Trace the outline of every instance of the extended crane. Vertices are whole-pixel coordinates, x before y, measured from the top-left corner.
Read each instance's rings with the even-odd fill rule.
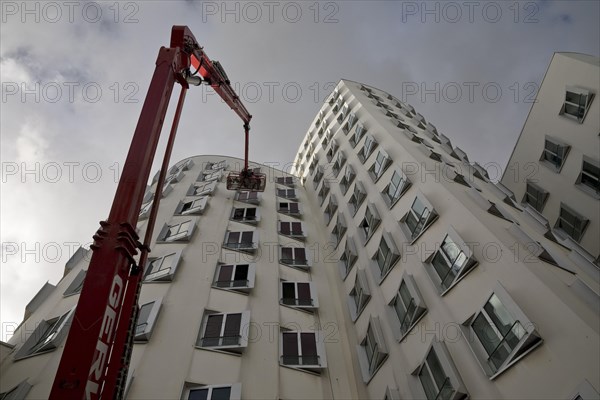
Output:
[[[53,400],[74,399],[121,398],[125,387],[138,311],[137,303],[153,230],[171,153],[188,85],[209,84],[237,114],[242,119],[245,133],[244,167],[240,173],[230,173],[227,177],[227,188],[231,190],[264,191],[267,176],[252,171],[248,166],[249,134],[251,116],[231,86],[228,77],[219,62],[210,60],[187,26],[172,26],[170,47],[160,47],[155,69],[124,166],[108,219],[100,222],[101,226],[94,236],[93,253],[50,395]],[[139,241],[135,229],[163,123],[173,88],[177,81],[182,87],[178,101],[156,188],[143,243]],[[134,258],[140,249],[139,262]]]

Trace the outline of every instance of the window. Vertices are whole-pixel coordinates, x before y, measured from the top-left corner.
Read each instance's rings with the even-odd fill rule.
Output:
[[[319,205],[322,205],[325,199],[329,193],[330,191],[330,184],[326,181],[324,181],[322,186],[318,193],[318,197]]]
[[[378,211],[373,203],[368,203],[365,211],[365,215],[362,221],[359,223],[358,230],[362,240],[363,244],[367,243],[379,225],[381,221]]]
[[[234,208],[230,219],[234,221],[255,224],[260,220],[260,215],[258,207],[243,207],[241,208]]]
[[[151,336],[161,305],[162,299],[161,299],[144,304],[140,307],[138,311],[134,337],[134,342],[148,342]]]
[[[343,151],[340,151],[337,156],[334,164],[332,168],[333,172],[335,174],[336,178],[339,174],[346,161],[346,157]]]
[[[350,164],[348,164],[345,169],[344,175],[341,180],[340,183],[340,188],[343,194],[345,195],[356,176],[356,174],[353,168]]]
[[[365,127],[362,124],[358,123],[353,135],[349,138],[349,142],[353,148],[355,148],[362,138],[365,135],[366,131]]]
[[[249,192],[239,192],[238,191],[236,200],[252,204],[257,204],[259,203],[259,199],[258,192],[251,192],[247,191]]]
[[[195,221],[191,220],[188,220],[183,222],[177,223],[170,223],[165,225],[159,234],[157,241],[162,242],[189,241],[189,240],[195,229]]]
[[[543,164],[548,166],[552,168],[555,172],[559,172],[563,165],[567,155],[571,147],[553,138],[546,136],[544,145],[544,149],[540,158]]]
[[[218,313],[207,309],[204,314],[203,322],[196,346],[202,348],[218,349],[237,353],[241,353],[248,345],[248,328],[250,321],[250,311],[244,311],[240,313]]]
[[[283,281],[281,284],[281,297],[280,304],[300,308],[305,308],[309,309],[318,308],[318,303],[315,285],[311,282],[295,282]]]
[[[86,275],[87,270],[81,270],[79,272],[63,294],[64,297],[69,296],[80,293],[82,289]]]
[[[357,269],[354,286],[349,294],[348,303],[350,314],[353,321],[356,321],[366,306],[369,301],[371,296],[365,271],[361,269]]]
[[[339,213],[338,214],[337,219],[334,227],[332,231],[333,240],[335,241],[337,247],[341,241],[341,240],[346,232],[347,228],[347,226],[345,218],[341,212]]]
[[[372,135],[366,135],[365,142],[364,142],[362,150],[358,153],[358,157],[363,164],[364,164],[369,157],[375,149],[376,148],[378,144]]]
[[[348,236],[346,242],[344,250],[339,259],[339,268],[342,279],[345,279],[358,259],[358,255],[355,243],[353,237]]]
[[[169,182],[165,182],[162,189],[161,196],[163,198],[167,196],[173,189],[173,187]]]
[[[299,203],[295,202],[279,202],[278,205],[278,212],[285,214],[296,215],[300,215],[300,210]]]
[[[477,265],[477,260],[475,260],[470,249],[454,229],[449,225],[448,233],[441,244],[438,250],[426,259],[425,264],[426,270],[440,293],[444,294]]]
[[[390,208],[400,199],[403,194],[407,191],[411,184],[405,174],[398,168],[393,174],[391,178],[390,182],[385,188],[382,193],[383,198],[386,203]]]
[[[354,113],[350,113],[348,120],[343,126],[342,129],[345,134],[348,134],[349,132],[353,127],[357,119]]]
[[[48,320],[43,320],[38,324],[36,328],[15,355],[14,360],[20,360],[38,354],[45,353],[56,349],[67,334],[75,308],[58,317]]]
[[[371,316],[369,322],[365,337],[363,339],[357,347],[359,362],[364,382],[368,383],[388,357],[388,351],[384,339],[380,324],[379,317],[375,317]]]
[[[408,333],[427,312],[427,308],[414,279],[412,275],[408,274],[404,274],[399,287],[398,291],[396,295],[389,304],[390,308],[389,311],[394,315],[389,319],[394,334],[397,340],[401,341]]]
[[[344,103],[342,107],[342,110],[338,118],[338,122],[341,124],[344,119],[348,113],[349,107],[347,103]]]
[[[491,296],[487,300],[482,309],[462,324],[461,329],[468,339],[468,343],[487,375],[491,377],[495,377],[541,344],[542,340],[536,330],[534,325],[525,315],[502,286],[498,283]]]
[[[590,221],[563,203],[561,202],[559,217],[556,222],[554,228],[563,232],[573,239],[574,241],[579,242],[581,239],[589,222]]]
[[[441,399],[465,399],[469,397],[464,384],[456,368],[444,343],[434,340],[424,360],[412,374],[418,378],[422,392],[428,400]]]
[[[203,183],[197,182],[192,184],[186,194],[189,196],[206,196],[212,194],[216,186],[216,182],[207,182]]]
[[[295,178],[290,176],[291,177],[278,177],[276,178],[276,182],[279,184],[288,186],[293,187],[295,184]]]
[[[361,182],[360,181],[356,181],[354,186],[353,193],[348,202],[349,207],[353,217],[357,212],[366,197],[366,191]]]
[[[152,207],[153,201],[151,200],[147,202],[143,204],[142,205],[138,218],[140,220],[147,218],[148,218]]]
[[[330,197],[329,201],[324,211],[325,219],[327,224],[329,224],[333,218],[334,215],[338,208],[338,204],[336,196],[333,193]]]
[[[175,183],[181,181],[185,174],[184,174],[183,170],[179,169],[178,169],[174,171],[171,174],[165,178],[165,184]]]
[[[413,202],[409,211],[401,218],[401,226],[408,239],[413,242],[438,218],[437,213],[433,207],[422,194],[418,194]]]
[[[200,176],[198,180],[198,181],[205,182],[215,182],[220,180],[222,176],[222,172],[221,170],[215,171],[210,170],[208,171],[203,171]]]
[[[593,195],[597,198],[600,198],[600,163],[588,157],[584,156],[583,158],[582,169],[580,174],[576,182],[579,188],[583,189],[587,192]]]
[[[182,399],[189,400],[241,400],[241,384],[228,385],[213,385],[209,386],[203,385],[196,385],[186,384],[186,388],[182,397]]]
[[[339,147],[339,146],[335,140],[332,140],[331,142],[331,146],[327,153],[326,152],[326,157],[328,161],[328,162],[332,162],[333,158],[335,155]],[[323,143],[325,144],[325,140]]]
[[[319,369],[326,367],[325,353],[322,339],[319,332],[291,331],[281,331],[281,345],[280,349],[281,353],[281,363],[282,365],[295,367],[310,370],[314,372],[319,372]]]
[[[389,232],[384,231],[381,238],[378,248],[373,257],[372,270],[376,279],[377,279],[380,284],[400,258],[400,253],[396,245],[392,236]]]
[[[28,393],[33,386],[26,381],[28,380],[24,380],[19,384],[8,391],[0,393],[0,399],[5,400],[18,400],[25,399]]]
[[[565,100],[559,114],[574,119],[580,123],[584,123],[583,122],[592,102],[594,95],[589,90],[575,86],[567,86],[566,89]]]
[[[181,251],[174,252],[161,257],[155,257],[149,258],[145,269],[144,282],[156,281],[159,282],[172,281],[173,277],[182,257]]]
[[[293,247],[281,246],[281,255],[280,262],[286,265],[304,268],[309,267],[309,263],[307,258],[306,249],[302,247]]]
[[[227,168],[227,161],[225,160],[220,160],[222,161],[214,162],[208,162],[205,169],[215,171],[225,169]]]
[[[258,247],[258,232],[254,231],[227,231],[226,233],[225,240],[223,246],[228,249],[245,251],[252,252],[256,251]]]
[[[316,167],[316,172],[313,178],[313,189],[314,187],[315,191],[324,175],[324,168],[320,165]]]
[[[522,202],[528,204],[532,207],[537,211],[541,213],[544,207],[546,201],[548,197],[548,192],[543,189],[539,186],[527,180],[526,191],[524,196]]]
[[[279,233],[288,236],[298,238],[304,238],[305,236],[303,226],[301,222],[279,221]]]
[[[295,199],[297,198],[296,194],[295,189],[279,189],[278,187],[277,192],[277,196],[288,199]]]
[[[248,264],[223,264],[218,266],[213,287],[224,289],[230,289],[247,293],[254,287],[256,266],[252,263]]]
[[[201,196],[200,198],[192,200],[187,200],[181,201],[176,209],[175,214],[179,215],[202,214],[207,206],[208,198],[207,196]]]

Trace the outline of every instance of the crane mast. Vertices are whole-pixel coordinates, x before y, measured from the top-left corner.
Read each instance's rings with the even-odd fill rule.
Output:
[[[100,227],[93,237],[91,260],[50,394],[51,400],[76,399],[122,399],[127,377],[138,311],[137,302],[159,204],[178,125],[187,91],[190,85],[208,84],[213,88],[243,121],[245,136],[244,168],[238,173],[230,173],[227,178],[227,188],[231,190],[264,191],[267,176],[251,171],[248,166],[248,156],[250,121],[252,117],[231,86],[228,77],[219,62],[210,60],[187,26],[172,26],[170,47],[161,47],[156,62],[156,67],[140,115],[108,218],[100,223]],[[135,229],[171,95],[176,82],[182,86],[164,156],[144,239],[140,241]],[[140,257],[136,260],[139,249]]]

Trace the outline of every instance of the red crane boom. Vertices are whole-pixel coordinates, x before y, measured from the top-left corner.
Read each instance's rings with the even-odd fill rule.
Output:
[[[227,189],[263,191],[266,183],[266,175],[253,173],[248,167],[249,124],[252,117],[231,86],[226,74],[218,62],[210,60],[187,26],[173,26],[169,48],[160,47],[155,69],[124,166],[108,219],[100,222],[100,227],[94,236],[93,253],[50,394],[52,400],[77,399],[122,398],[126,381],[138,310],[137,301],[156,217],[171,153],[185,97],[189,84],[198,85],[204,82],[214,89],[244,122],[245,138],[245,165],[240,173],[231,173],[227,178]],[[135,230],[146,187],[172,91],[176,81],[182,86],[171,130],[143,243],[140,242]],[[139,262],[134,258],[141,249]]]

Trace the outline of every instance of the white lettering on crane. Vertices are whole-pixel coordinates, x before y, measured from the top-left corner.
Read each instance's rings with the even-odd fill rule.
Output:
[[[107,358],[115,327],[116,317],[123,290],[123,281],[119,275],[115,275],[113,280],[108,303],[104,314],[100,334],[96,346],[93,363],[88,374],[88,379],[86,384],[85,395],[85,399],[91,399],[93,395],[98,396],[99,382],[102,376]]]

